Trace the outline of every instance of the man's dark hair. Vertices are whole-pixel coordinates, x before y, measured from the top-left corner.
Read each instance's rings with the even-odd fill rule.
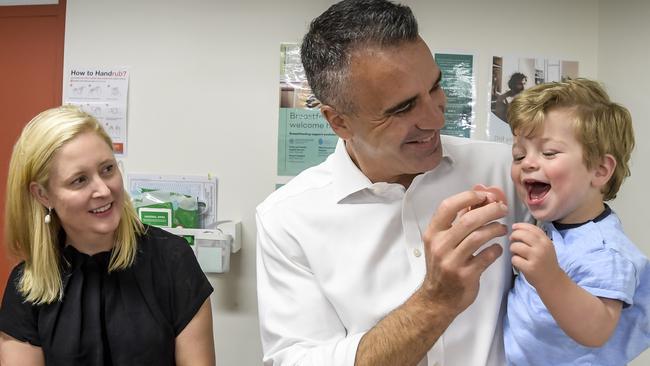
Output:
[[[354,104],[347,96],[347,92],[351,86],[346,83],[349,72],[351,53],[362,47],[374,47],[393,46],[401,43],[418,40],[418,27],[416,19],[409,7],[382,0],[344,0],[333,5],[322,14],[311,22],[308,33],[304,36],[301,48],[301,58],[309,84],[316,97],[324,104],[330,105],[343,112],[354,112]]]
[[[508,82],[508,86],[510,90],[512,90],[516,87],[514,86],[519,83],[528,77],[524,74],[519,72],[514,72],[511,76]]]

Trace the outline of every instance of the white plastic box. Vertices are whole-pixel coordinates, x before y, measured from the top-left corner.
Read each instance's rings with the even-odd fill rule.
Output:
[[[187,239],[194,252],[203,271],[207,273],[224,273],[230,271],[230,254],[239,251],[241,247],[240,232],[240,222],[225,222],[218,225],[218,229],[197,229],[175,228],[163,228],[163,229]]]

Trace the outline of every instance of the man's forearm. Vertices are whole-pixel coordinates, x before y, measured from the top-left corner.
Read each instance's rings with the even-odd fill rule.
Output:
[[[413,366],[423,359],[427,352],[442,334],[456,316],[435,306],[417,291],[402,305],[390,313],[363,336],[359,344],[356,355],[355,366]]]

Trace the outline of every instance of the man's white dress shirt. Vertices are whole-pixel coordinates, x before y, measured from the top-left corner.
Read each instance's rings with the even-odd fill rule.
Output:
[[[425,273],[425,256],[421,237],[440,202],[450,196],[473,187],[477,183],[501,187],[508,198],[510,214],[500,221],[510,227],[514,222],[528,220],[524,206],[518,203],[510,176],[511,150],[507,145],[443,136],[443,159],[435,169],[417,176],[407,190],[401,184],[373,183],[359,170],[348,155],[343,142],[339,141],[335,151],[324,163],[306,170],[272,194],[257,207],[257,280],[260,326],[265,365],[303,365],[324,366],[353,365],[358,344],[363,335],[390,312],[405,302],[422,283]],[[511,285],[512,274],[507,239],[506,235],[498,241],[504,248],[504,254],[482,274],[479,295],[475,302],[456,318],[419,365],[475,366],[504,364],[502,329],[504,298]]]

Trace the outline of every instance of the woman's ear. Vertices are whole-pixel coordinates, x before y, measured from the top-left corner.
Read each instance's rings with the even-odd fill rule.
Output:
[[[30,192],[34,198],[40,202],[43,205],[48,208],[52,207],[49,197],[45,188],[40,184],[35,182],[31,182],[29,186]]]
[[[616,167],[617,163],[615,158],[610,154],[605,154],[601,159],[599,163],[595,168],[594,175],[592,181],[592,185],[598,188],[605,186],[609,181]]]
[[[349,118],[332,107],[328,105],[322,105],[320,109],[323,116],[328,122],[332,129],[340,138],[344,140],[349,140],[352,136],[352,132],[349,123],[350,123]]]

